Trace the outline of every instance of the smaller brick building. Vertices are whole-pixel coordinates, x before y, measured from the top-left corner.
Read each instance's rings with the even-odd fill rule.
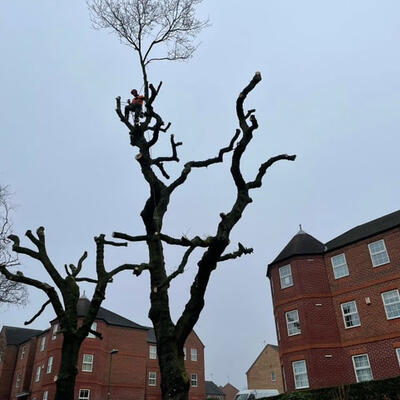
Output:
[[[110,390],[112,398],[120,400],[157,400],[161,398],[160,381],[160,373],[157,358],[157,346],[154,330],[136,323],[106,309],[100,308],[92,329],[102,333],[103,341],[90,334],[82,344],[78,361],[78,373],[75,389],[75,400],[102,400],[107,398],[110,359],[112,356],[112,368],[110,378]],[[10,327],[3,327],[0,336],[0,400],[50,400],[54,398],[56,386],[55,382],[61,359],[62,335],[58,334],[58,321],[53,320],[49,329],[41,331]],[[191,382],[189,396],[190,400],[205,400],[204,361],[204,346],[196,334],[192,331],[185,344],[185,367]],[[81,298],[78,302],[78,317],[83,317],[86,313],[89,303],[89,299]]]
[[[246,373],[247,377],[247,385],[248,389],[277,389],[280,393],[284,392],[278,346],[270,344],[267,344]]]
[[[239,391],[238,389],[231,384],[229,382],[222,387],[220,385],[220,389],[225,393],[225,400],[234,400],[236,396],[236,395]]]

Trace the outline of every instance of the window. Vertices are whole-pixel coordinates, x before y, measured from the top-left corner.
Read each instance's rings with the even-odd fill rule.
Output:
[[[345,256],[344,254],[340,254],[333,257],[331,257],[331,261],[333,269],[333,271],[335,279],[338,279],[342,277],[350,275],[349,274],[349,272]]]
[[[47,371],[47,375],[48,374],[52,372],[53,360],[53,356],[50,356],[48,360],[47,369],[46,373]]]
[[[16,378],[16,382],[15,387],[18,388],[19,388],[21,383],[22,377],[21,373],[18,373]]]
[[[369,359],[367,354],[362,354],[364,355],[353,356],[352,358],[356,377],[358,382],[368,381],[373,379],[372,371],[370,366]]]
[[[46,341],[46,336],[43,336],[41,339],[40,350],[42,353],[45,349]]]
[[[270,378],[271,376],[271,380],[272,382],[276,382],[276,373],[275,371],[271,371]]]
[[[195,348],[191,348],[191,361],[197,361],[198,359],[197,349]]]
[[[296,361],[292,363],[294,376],[295,384],[295,388],[297,389],[308,388],[309,386],[307,371],[306,363],[305,360],[299,360],[301,361]]]
[[[88,389],[80,389],[79,394],[78,400],[89,400],[90,398],[90,390]]]
[[[156,372],[149,372],[148,379],[148,385],[151,386],[156,386],[156,379],[157,375]]]
[[[35,382],[39,382],[40,378],[41,370],[41,368],[42,367],[38,366],[36,372],[35,378]]]
[[[286,319],[288,336],[296,335],[301,333],[300,325],[299,320],[298,310],[294,310],[285,313]]]
[[[196,373],[192,373],[194,374],[191,374],[191,386],[194,387],[198,387],[198,378]]]
[[[91,326],[91,330],[96,331],[97,331],[97,322],[93,322]],[[94,334],[89,332],[87,337],[90,338],[96,338],[96,334],[95,336]]]
[[[293,282],[291,268],[290,264],[279,268],[280,281],[281,289],[287,288],[288,287],[293,286]]]
[[[42,400],[48,400],[48,391],[44,391],[43,395]]]
[[[87,372],[92,372],[93,370],[93,363],[94,355],[90,354],[84,354],[83,356],[82,371]]]
[[[21,349],[21,354],[20,359],[23,360],[25,356],[26,351],[26,347],[24,344]]]
[[[400,300],[399,291],[397,290],[393,290],[391,291],[382,293],[382,297],[384,305],[387,318],[388,319],[392,319],[400,317]]]
[[[373,267],[377,267],[378,266],[383,265],[389,262],[389,258],[386,249],[385,245],[384,240],[379,240],[379,241],[368,244],[370,254],[373,266]]]
[[[345,328],[349,328],[356,327],[361,325],[356,303],[355,301],[352,301],[341,304],[342,313],[344,321],[345,327]]]
[[[58,331],[59,325],[57,324],[56,323],[53,327],[52,332],[52,336],[51,340],[56,340],[56,336]]]
[[[186,347],[184,347],[183,349],[184,357],[185,362],[187,358],[186,351]]]
[[[399,365],[400,367],[400,348],[396,348],[396,354],[398,359]]]
[[[152,359],[157,359],[157,347],[153,345],[150,345],[149,348],[149,358]]]

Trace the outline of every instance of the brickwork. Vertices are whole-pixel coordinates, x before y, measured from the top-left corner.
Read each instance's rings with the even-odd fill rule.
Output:
[[[239,390],[231,384],[229,383],[228,383],[224,386],[219,388],[225,393],[225,400],[234,400],[236,395],[237,394]]]
[[[283,383],[279,355],[279,351],[277,346],[270,345],[266,345],[246,374],[247,376],[247,389],[277,389],[281,394],[283,391]]]
[[[353,383],[357,380],[353,365],[352,356],[359,354],[368,354],[373,379],[383,379],[400,375],[400,367],[395,348],[400,348],[400,318],[387,319],[381,293],[396,289],[400,290],[400,228],[392,229],[349,244],[321,255],[304,256],[298,255],[270,265],[269,273],[273,295],[274,313],[279,334],[279,343],[281,363],[284,373],[287,391],[296,390],[292,362],[305,359],[309,385],[311,389]],[[373,268],[368,244],[383,239],[391,262]],[[360,322],[359,326],[345,327],[341,304],[355,301]],[[344,253],[350,275],[338,279],[334,278],[331,257]],[[288,335],[285,313],[292,310],[298,310],[301,333],[293,336]],[[291,264],[293,286],[281,289],[280,284],[279,267]]]

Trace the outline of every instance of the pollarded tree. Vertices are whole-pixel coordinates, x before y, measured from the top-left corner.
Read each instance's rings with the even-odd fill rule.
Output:
[[[241,217],[246,207],[252,202],[249,192],[262,186],[262,179],[269,167],[279,160],[295,160],[295,155],[282,154],[271,158],[262,164],[253,180],[248,180],[242,175],[241,160],[258,126],[254,108],[245,112],[244,102],[248,95],[261,80],[261,74],[257,72],[246,87],[240,92],[236,102],[236,112],[239,126],[226,148],[220,149],[217,156],[200,161],[190,161],[185,164],[179,176],[170,183],[165,182],[170,178],[164,164],[172,161],[179,162],[177,148],[183,143],[175,141],[173,134],[170,138],[172,155],[157,157],[151,156],[151,149],[158,142],[161,134],[169,129],[170,124],[165,125],[162,117],[154,110],[154,104],[161,87],[161,83],[156,88],[148,82],[147,67],[151,61],[188,59],[195,50],[191,40],[207,23],[196,19],[194,7],[202,0],[87,0],[95,27],[112,29],[122,42],[130,46],[138,53],[144,88],[146,109],[144,122],[132,124],[122,111],[120,97],[116,99],[116,111],[123,124],[128,128],[131,145],[139,150],[136,158],[143,176],[149,187],[150,195],[141,212],[146,234],[136,236],[116,231],[113,237],[135,242],[143,242],[148,246],[149,262],[137,267],[134,272],[138,277],[144,270],[150,273],[151,304],[149,314],[154,327],[157,340],[157,351],[161,374],[161,387],[163,399],[187,400],[190,383],[184,365],[183,346],[199,317],[204,305],[204,297],[211,274],[221,262],[253,252],[239,243],[236,251],[226,252],[229,245],[231,232]],[[236,198],[226,213],[221,213],[215,234],[205,239],[198,237],[172,237],[165,232],[163,222],[171,199],[176,190],[185,183],[193,169],[206,167],[223,162],[223,156],[230,154],[230,174],[236,189]],[[193,251],[199,248],[204,250],[197,264],[197,271],[190,290],[190,297],[180,317],[175,323],[171,317],[169,303],[169,288],[171,281],[184,271]],[[172,274],[167,274],[164,255],[164,245],[180,246],[186,249],[180,264]],[[154,49],[165,44],[174,50],[165,56],[152,56]],[[146,134],[150,133],[150,139],[146,139]]]
[[[56,314],[60,328],[58,333],[63,335],[62,353],[61,364],[57,376],[55,400],[73,400],[76,376],[78,372],[77,366],[80,346],[90,332],[101,339],[101,334],[91,329],[92,324],[105,297],[106,287],[116,273],[126,270],[133,270],[142,266],[138,265],[123,264],[109,271],[106,270],[104,259],[104,250],[106,245],[119,246],[126,246],[127,242],[106,241],[104,233],[94,238],[96,245],[96,279],[78,276],[82,272],[83,263],[87,256],[87,252],[83,253],[76,266],[72,264],[65,265],[65,275],[63,276],[51,260],[47,252],[44,227],[37,228],[35,236],[29,229],[26,233],[27,238],[31,241],[36,249],[21,246],[19,237],[15,235],[8,236],[13,243],[12,250],[18,254],[26,255],[40,262],[49,275],[50,284],[24,275],[21,271],[11,272],[10,268],[16,266],[0,262],[0,271],[7,280],[13,283],[29,285],[43,291],[48,299],[39,310],[25,325],[32,323],[44,310],[50,303]],[[86,314],[81,323],[78,319],[77,310],[77,303],[80,296],[79,282],[84,281],[95,283],[95,289]]]

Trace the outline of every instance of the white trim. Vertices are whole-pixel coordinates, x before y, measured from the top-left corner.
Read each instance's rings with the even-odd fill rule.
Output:
[[[95,354],[83,354],[82,363],[82,372],[91,372],[93,371],[94,355]],[[90,361],[88,359],[89,357]]]
[[[357,307],[356,301],[354,299],[353,301],[349,301],[344,303],[341,303],[341,308],[343,320],[345,328],[345,329],[349,329],[361,326],[361,322]],[[354,316],[352,315],[357,315],[358,320],[358,324],[356,325],[347,326],[345,317],[348,316]],[[343,307],[343,306],[353,303],[356,311],[350,312],[345,315]]]
[[[388,316],[388,312],[386,306],[387,304],[385,303],[384,294],[390,293],[393,292],[397,292],[398,302],[394,303],[389,303],[389,305],[392,304],[396,304],[400,303],[400,298],[399,291],[398,289],[394,289],[386,292],[382,292],[381,294],[382,300],[384,307],[386,315],[386,317],[388,320],[395,319],[400,317],[400,312],[399,315],[391,317]]]
[[[90,389],[79,389],[79,391],[78,400],[89,400],[90,398]],[[83,397],[81,394],[82,391],[88,391],[87,396]]]
[[[368,380],[373,380],[373,374],[371,366],[369,361],[369,357],[368,354],[360,354],[352,356],[353,365],[356,378],[357,382],[370,381]],[[359,370],[367,370],[365,369],[369,369],[371,375],[371,379],[366,380],[362,380],[360,381],[357,372]],[[355,360],[356,357],[366,357],[366,358],[368,362],[368,366],[366,367],[356,367]]]
[[[51,356],[48,359],[47,368],[46,373],[49,374],[52,372],[52,369],[54,358],[55,357]]]
[[[44,336],[41,338],[40,347],[40,352],[43,352],[45,350],[46,342],[46,336]]]
[[[157,347],[154,345],[149,345],[149,359],[157,359]]]
[[[293,310],[285,312],[285,317],[286,321],[287,331],[288,336],[292,336],[301,334],[301,330],[299,318],[299,314],[297,309],[296,309],[294,310]],[[291,313],[296,313],[297,317],[297,319],[293,319],[293,321],[289,321],[288,318],[288,314],[290,314]],[[291,327],[292,325],[295,330],[296,331],[290,332],[289,324]]]
[[[376,267],[390,263],[390,259],[386,248],[385,243],[383,239],[376,241],[368,244],[369,251],[371,260],[373,267]],[[383,254],[386,253],[387,260],[377,264],[375,264],[373,256],[380,255],[378,254]],[[382,242],[383,246],[383,250],[373,253],[372,254],[371,246],[380,242],[381,242]]]
[[[400,348],[397,348],[395,349],[399,365],[400,368]]]
[[[58,328],[59,328],[59,324],[57,322],[53,327],[52,331],[52,335],[51,339],[52,341],[56,340],[57,336]]]
[[[22,374],[20,373],[18,373],[16,377],[16,380],[15,387],[18,388],[20,387],[22,379]]]
[[[334,277],[335,279],[339,279],[344,277],[349,276],[349,271],[347,261],[344,253],[342,253],[331,257],[331,261]],[[337,276],[337,269],[343,268],[345,266],[347,273],[343,275]],[[339,256],[340,257],[343,256],[344,262],[340,264],[336,264],[335,266],[335,260],[338,260]]]
[[[157,384],[157,373],[153,371],[149,371],[148,376],[148,386],[156,386]]]
[[[289,264],[286,265],[279,268],[280,285],[281,289],[285,289],[285,288],[293,286],[293,278],[292,274],[291,265]],[[288,269],[289,273],[283,274],[283,272],[285,268]]]
[[[276,372],[275,371],[271,371],[270,376],[272,382],[276,382],[277,378]]]
[[[192,373],[191,376],[191,387],[198,387],[198,377],[197,373]]]
[[[43,395],[42,400],[48,400],[48,391],[47,390],[43,392]]]
[[[38,366],[36,372],[35,378],[35,382],[39,382],[40,380],[41,370],[41,366]]]
[[[21,352],[20,359],[23,360],[25,356],[26,350],[26,345],[23,345],[21,349]]]
[[[93,322],[90,329],[94,331],[97,331],[97,322]],[[87,336],[87,338],[96,338],[96,335],[92,334],[94,333],[89,332]]]
[[[297,389],[309,388],[309,384],[307,367],[306,362],[305,360],[299,360],[297,361],[293,361],[292,364],[293,374],[295,386],[296,390]],[[295,369],[295,364],[300,364],[304,365],[305,372],[301,372],[303,373],[297,375],[297,376],[301,375],[305,375],[307,383],[306,385],[302,386],[297,386],[297,383]]]
[[[191,357],[191,361],[198,361],[198,353],[197,348],[192,348],[190,349]]]

